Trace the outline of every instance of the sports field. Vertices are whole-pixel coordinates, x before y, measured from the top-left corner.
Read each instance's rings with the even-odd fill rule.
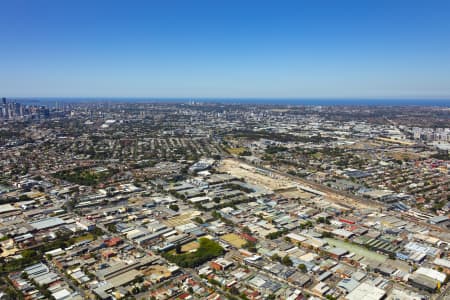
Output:
[[[199,243],[197,241],[193,241],[189,243],[182,246],[181,249],[182,252],[187,252],[195,250],[199,248]]]
[[[232,233],[228,234],[226,234],[222,236],[221,235],[221,239],[227,242],[236,248],[241,248],[245,243],[246,245],[246,240],[242,238],[239,235]]]

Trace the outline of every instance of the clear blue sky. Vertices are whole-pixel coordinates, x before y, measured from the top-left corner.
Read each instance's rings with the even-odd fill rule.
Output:
[[[450,98],[450,1],[420,0],[354,0],[266,1],[228,0],[218,1],[174,0],[148,1],[44,0],[1,0],[0,5],[0,96],[13,97],[59,97],[107,96],[154,97],[220,97],[309,98],[314,97],[351,98]]]

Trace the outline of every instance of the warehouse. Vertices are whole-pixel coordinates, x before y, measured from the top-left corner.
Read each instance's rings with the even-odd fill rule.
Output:
[[[0,215],[14,212],[18,212],[19,210],[19,209],[15,207],[10,204],[2,204],[4,205],[0,205]]]
[[[376,287],[364,282],[350,292],[345,298],[345,299],[350,300],[362,300],[360,299],[369,300],[380,300],[385,298],[386,292],[380,288]]]
[[[418,288],[418,289],[427,291],[432,293],[435,292],[438,286],[438,281],[435,280],[427,276],[421,274],[413,273],[408,279],[408,283],[412,286]]]
[[[136,277],[142,276],[143,274],[139,271],[135,270],[131,270],[111,278],[106,281],[111,284],[111,286],[116,288],[127,284],[131,282],[136,279]]]
[[[436,216],[429,219],[428,218],[428,223],[429,223],[433,225],[439,225],[444,223],[450,220],[448,216]]]
[[[37,221],[31,222],[28,224],[31,226],[36,230],[43,230],[52,228],[60,226],[66,224],[65,221],[59,218],[55,217],[51,217],[51,218],[42,219]]]

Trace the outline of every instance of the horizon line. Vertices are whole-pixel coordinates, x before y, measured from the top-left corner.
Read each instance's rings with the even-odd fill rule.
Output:
[[[427,100],[450,101],[450,96],[442,97],[394,97],[396,96],[388,97],[313,97],[259,97],[255,96],[247,97],[246,96],[240,97],[217,97],[219,96],[209,97],[205,96],[199,97],[193,97],[187,96],[183,97],[159,96],[10,96],[3,98],[10,99],[85,99],[131,99],[154,100],[194,100],[401,100],[409,101],[407,100]]]

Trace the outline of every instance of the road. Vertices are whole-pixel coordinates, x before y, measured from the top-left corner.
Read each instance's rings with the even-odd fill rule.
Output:
[[[181,268],[184,272],[190,275],[191,277],[199,282],[203,282],[203,278],[199,277],[195,269],[185,268]],[[139,245],[134,243],[126,238],[127,241],[138,249],[152,256],[156,256],[154,253],[147,249],[146,249]],[[113,234],[104,226],[100,224],[96,224],[99,228],[108,233]],[[214,290],[220,294],[222,296],[226,298],[224,292],[216,287],[214,287]],[[168,264],[170,264],[163,257],[157,256],[160,259]],[[162,282],[161,284],[156,286],[157,287],[162,285],[166,283],[167,282]],[[138,296],[137,298],[142,296],[140,294],[136,295]],[[149,292],[145,292],[143,296]],[[152,289],[155,287],[153,285]]]
[[[257,166],[234,156],[234,160],[240,163],[246,164],[253,167],[262,169],[273,173],[283,177],[288,178],[297,183],[316,190],[327,194],[328,198],[327,199],[342,206],[350,208],[355,208],[347,201],[350,200],[356,203],[361,203],[366,206],[378,209],[382,211],[387,215],[395,217],[400,217],[398,212],[393,213],[393,212],[384,210],[385,206],[382,204],[372,200],[366,199],[341,191],[335,190],[318,183],[314,182],[292,175],[286,173],[275,169],[264,167]],[[401,213],[401,217],[408,221],[427,228],[440,232],[447,232],[449,231],[441,227],[430,224],[422,221],[416,220]]]
[[[299,286],[292,284],[292,283],[280,278],[275,276],[272,274],[268,272],[263,269],[258,269],[247,265],[247,267],[257,273],[263,273],[274,280],[279,281],[277,282],[282,282],[286,284],[292,288],[301,290],[303,292],[309,295],[315,296],[321,299],[327,299],[321,295],[316,293],[309,289],[299,287]]]
[[[86,294],[83,289],[79,288],[78,286],[74,284],[70,278],[67,278],[67,275],[63,273],[62,273],[50,260],[48,264],[50,268],[50,269],[59,275],[74,291],[78,292],[79,295],[81,295],[83,299],[88,299],[87,295]]]
[[[320,192],[326,193],[330,200],[345,207],[353,208],[349,205],[348,200],[363,204],[370,207],[377,208],[383,207],[380,203],[359,197],[345,192],[332,189],[325,186],[321,184],[302,178],[271,168],[257,166],[249,162],[244,160],[237,157],[232,158],[237,162],[248,165],[252,167],[261,169],[278,175],[290,179],[294,182],[302,185],[309,188],[314,189]],[[343,200],[347,198],[347,202]]]

